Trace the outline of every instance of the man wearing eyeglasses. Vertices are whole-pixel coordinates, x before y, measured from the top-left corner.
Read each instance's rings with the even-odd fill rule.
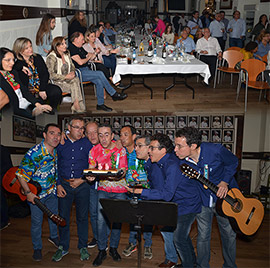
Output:
[[[87,251],[88,227],[88,214],[89,202],[85,202],[89,199],[89,185],[86,181],[82,179],[83,170],[88,168],[88,160],[89,152],[93,146],[91,142],[85,137],[83,136],[85,128],[85,124],[83,119],[79,117],[74,117],[69,121],[67,139],[64,144],[60,144],[57,149],[59,159],[58,164],[59,175],[57,183],[57,194],[59,198],[59,210],[60,216],[66,220],[66,226],[64,227],[59,226],[60,243],[58,249],[52,258],[53,261],[60,261],[62,257],[68,254],[70,238],[70,212],[72,207],[73,201],[75,201],[76,211],[76,218],[78,238],[78,248],[80,251],[80,260],[88,260],[90,255]]]
[[[178,219],[176,231],[162,233],[165,242],[173,240],[182,262],[182,267],[193,267],[196,263],[196,259],[194,249],[189,234],[191,226],[194,221],[196,216],[201,210],[201,201],[196,181],[190,180],[183,176],[179,167],[180,161],[173,153],[173,146],[172,142],[168,136],[163,134],[156,134],[151,137],[151,142],[149,148],[149,153],[150,159],[154,166],[150,176],[156,180],[160,179],[164,181],[163,186],[159,188],[147,189],[135,189],[135,193],[140,194],[142,199],[151,200],[162,200],[174,202],[178,204]],[[172,244],[171,248],[166,250],[166,261],[162,263],[158,267],[172,267],[176,265],[177,261],[177,254],[174,260],[168,259],[168,258],[175,249]],[[128,191],[132,192],[133,190],[127,187]],[[151,181],[151,185],[157,182]]]
[[[145,188],[149,188],[149,183],[147,179],[147,175],[144,166],[147,159],[149,158],[148,153],[148,147],[150,143],[150,136],[137,140],[136,135],[136,129],[132,126],[126,126],[121,129],[120,138],[122,145],[126,150],[127,157],[128,163],[128,168],[126,178],[127,183],[135,187],[135,185],[140,185]],[[144,226],[144,230],[143,235],[145,241],[144,246],[144,259],[152,259],[152,247],[151,249],[152,241],[152,226]],[[122,254],[127,257],[131,255],[132,253],[137,251],[137,244],[136,235],[137,233],[134,229],[134,224],[130,224],[130,230],[129,243],[123,251]],[[133,197],[131,193],[127,193],[127,198],[130,199]],[[143,149],[146,154],[142,154],[137,157],[137,152],[143,152]],[[135,146],[135,140],[137,141]]]

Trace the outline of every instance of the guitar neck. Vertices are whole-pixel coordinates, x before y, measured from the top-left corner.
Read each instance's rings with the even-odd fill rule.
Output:
[[[37,206],[45,213],[47,214],[50,219],[53,215],[53,213],[37,198],[35,198],[34,201]]]
[[[213,183],[200,174],[199,173],[197,177],[196,177],[199,181],[205,185],[212,191],[216,194],[217,193],[219,188]],[[223,199],[226,201],[231,205],[233,205],[235,203],[235,199],[228,195],[225,195],[227,196]]]

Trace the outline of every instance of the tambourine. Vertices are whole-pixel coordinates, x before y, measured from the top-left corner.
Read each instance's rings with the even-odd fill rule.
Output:
[[[111,169],[107,170],[89,169],[84,169],[83,172],[84,175],[87,176],[93,177],[106,178],[111,177],[116,178],[120,178],[124,173],[123,169]]]

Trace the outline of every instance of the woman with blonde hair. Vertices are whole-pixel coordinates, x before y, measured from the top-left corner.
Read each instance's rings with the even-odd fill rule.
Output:
[[[18,71],[20,79],[23,85],[27,87],[31,94],[43,104],[45,100],[48,100],[53,109],[49,114],[54,114],[57,108],[58,104],[60,104],[62,99],[62,92],[60,88],[56,85],[49,83],[49,73],[46,65],[42,57],[38,54],[33,53],[32,43],[30,39],[23,37],[21,37],[16,39],[13,46],[13,50],[16,54],[17,60],[14,66],[14,68]]]
[[[69,23],[68,30],[68,38],[70,42],[70,38],[73,33],[78,32],[82,33],[84,35],[87,29],[87,22],[85,17],[84,12],[80,11],[76,11],[74,15],[70,21]]]
[[[43,17],[37,33],[36,36],[36,44],[38,48],[38,52],[41,56],[46,57],[50,49],[52,40],[52,36],[51,32],[55,27],[56,22],[55,21],[55,16],[54,16],[51,14],[48,13],[43,16]]]
[[[75,67],[70,56],[64,37],[60,36],[54,38],[52,44],[51,49],[47,57],[46,62],[50,76],[54,83],[60,87],[63,92],[70,93],[73,104],[71,108],[73,114],[75,112],[78,113],[85,112],[85,106],[81,91],[80,83],[79,79],[75,74]]]

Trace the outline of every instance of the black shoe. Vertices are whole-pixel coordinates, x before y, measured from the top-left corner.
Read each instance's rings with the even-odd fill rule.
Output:
[[[116,86],[117,88],[122,90],[126,88],[126,86],[121,83],[120,83]]]
[[[34,261],[41,261],[42,257],[42,254],[41,249],[36,249],[36,251],[35,249],[32,257]]]
[[[93,248],[97,245],[97,241],[94,237],[87,245],[88,248]]]
[[[103,260],[105,260],[107,255],[106,250],[100,250],[98,254],[93,263],[93,266],[100,266],[102,264]]]
[[[125,100],[123,99],[127,98],[127,94],[123,93],[120,93],[116,92],[112,97],[112,98],[114,101],[121,100]]]
[[[115,261],[120,261],[121,259],[121,257],[117,251],[117,249],[115,248],[110,247],[109,254],[113,259]]]
[[[97,110],[101,110],[109,112],[112,111],[112,108],[109,107],[104,104],[101,105],[97,105],[96,109],[97,107]]]

